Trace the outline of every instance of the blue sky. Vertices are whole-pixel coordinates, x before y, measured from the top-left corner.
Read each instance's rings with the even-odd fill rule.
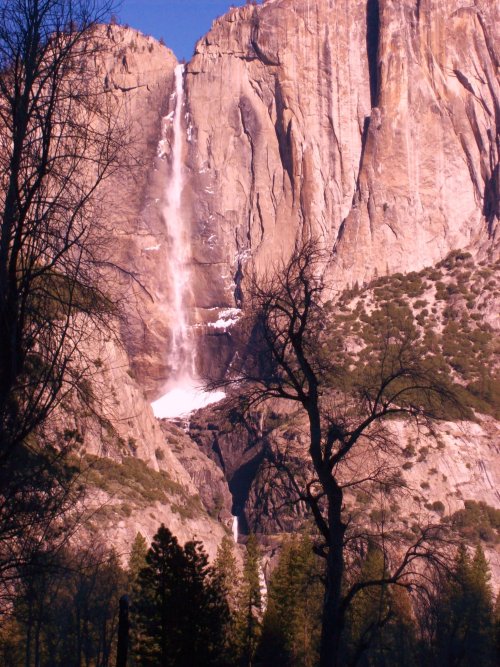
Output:
[[[127,24],[145,33],[158,38],[163,37],[167,46],[171,48],[179,59],[183,58],[189,60],[193,52],[196,41],[208,31],[213,19],[225,13],[231,5],[236,6],[245,4],[244,0],[122,0],[121,5],[116,13],[121,23]]]

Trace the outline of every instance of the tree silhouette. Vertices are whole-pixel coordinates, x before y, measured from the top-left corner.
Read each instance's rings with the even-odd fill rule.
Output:
[[[260,556],[259,547],[255,535],[251,534],[247,540],[244,562],[241,591],[239,596],[238,627],[241,663],[245,667],[250,667],[254,664],[254,660],[261,636],[263,611],[263,602],[261,593],[259,572],[260,564]]]
[[[224,648],[223,663],[229,665],[235,663],[238,652],[238,616],[240,592],[242,583],[234,550],[234,542],[230,537],[224,536],[218,548],[216,558],[214,562],[214,580],[227,606],[226,624],[222,629]]]
[[[70,385],[77,383],[83,372],[71,363],[88,333],[87,322],[96,320],[110,305],[102,289],[98,247],[103,242],[100,194],[102,184],[118,167],[126,136],[113,116],[112,99],[101,90],[92,61],[104,49],[95,34],[96,24],[107,16],[111,2],[92,0],[3,0],[0,7],[0,220],[0,463],[7,459],[15,446],[21,444],[45,420]]]
[[[306,503],[322,538],[315,550],[326,559],[326,579],[322,623],[320,667],[339,665],[341,640],[347,610],[357,594],[365,588],[392,584],[410,587],[409,570],[418,578],[415,561],[425,560],[428,567],[443,565],[445,560],[440,548],[442,529],[437,525],[422,525],[411,544],[397,531],[389,532],[383,517],[379,523],[377,543],[384,553],[388,574],[361,582],[346,576],[346,550],[361,547],[363,535],[350,535],[351,520],[344,507],[345,490],[370,486],[383,491],[402,487],[401,477],[393,470],[389,475],[387,460],[403,450],[391,426],[396,418],[411,419],[416,423],[442,417],[452,408],[457,412],[457,402],[444,374],[427,359],[418,334],[404,313],[396,320],[390,310],[374,313],[380,321],[369,320],[376,331],[368,348],[353,357],[336,331],[331,329],[324,305],[331,293],[324,279],[324,269],[328,259],[318,242],[311,240],[298,246],[288,262],[277,267],[261,280],[249,278],[246,318],[242,325],[245,342],[233,364],[230,379],[212,384],[237,387],[233,392],[244,411],[271,399],[283,399],[300,407],[308,422],[308,449],[302,452],[301,461],[307,455],[310,465],[298,464],[299,458],[291,456],[292,466],[288,465],[287,452],[278,451],[274,460],[297,498]]]
[[[134,617],[138,632],[139,644],[136,649],[140,664],[153,667],[193,667],[218,664],[223,650],[223,638],[221,634],[226,622],[227,606],[200,542],[187,542],[183,549],[169,530],[162,525],[155,536],[146,557],[146,566],[139,572],[137,597],[133,602]]]
[[[491,667],[494,663],[493,613],[492,589],[489,582],[491,577],[488,564],[480,545],[476,548],[473,558],[471,559],[466,547],[461,545],[457,553],[451,578],[445,583],[440,595],[437,612],[437,643],[439,660],[451,667],[459,667],[472,664],[482,667]]]
[[[17,656],[10,664],[14,667],[23,664],[30,667],[43,664],[58,667],[85,664],[92,664],[96,667],[111,667],[114,662],[118,620],[118,602],[126,583],[125,574],[121,568],[115,553],[95,544],[91,549],[65,549],[56,554],[49,550],[22,567],[18,582],[18,595],[14,601],[7,622],[7,636],[0,636],[0,651],[7,651]]]
[[[317,664],[320,633],[320,625],[323,588],[321,581],[322,569],[312,550],[312,540],[307,536],[295,536],[284,541],[276,569],[272,573],[269,586],[268,604],[264,619],[261,645],[259,653],[265,664],[276,664],[293,667],[312,667]]]
[[[82,403],[89,403],[89,364],[83,349],[98,325],[105,328],[114,306],[102,287],[110,285],[104,278],[106,224],[101,209],[104,183],[123,163],[123,149],[128,137],[116,115],[117,106],[111,93],[104,93],[95,65],[106,46],[98,36],[96,25],[108,16],[111,0],[0,0],[0,518],[0,583],[4,588],[15,575],[16,569],[39,549],[45,549],[48,537],[56,538],[58,520],[79,498],[79,485],[75,480],[76,471],[64,457],[78,443],[78,433],[56,433],[44,427],[48,416],[72,394]]]

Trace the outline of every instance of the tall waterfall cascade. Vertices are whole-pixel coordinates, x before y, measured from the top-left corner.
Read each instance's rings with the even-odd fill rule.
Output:
[[[171,171],[162,199],[159,203],[165,223],[168,242],[168,261],[166,269],[170,287],[171,300],[169,304],[171,327],[171,345],[168,351],[170,366],[172,370],[171,377],[165,386],[165,394],[152,404],[155,416],[161,418],[173,418],[186,416],[191,412],[223,398],[224,392],[203,392],[201,380],[196,375],[196,346],[189,320],[189,305],[192,300],[190,266],[191,250],[189,221],[183,211],[184,169],[183,158],[185,139],[182,121],[184,102],[184,65],[178,65],[175,70],[175,89],[171,99],[175,101],[174,110],[163,119],[162,136],[158,149],[158,155],[162,160],[167,157],[168,133],[172,133],[172,141],[170,153]]]

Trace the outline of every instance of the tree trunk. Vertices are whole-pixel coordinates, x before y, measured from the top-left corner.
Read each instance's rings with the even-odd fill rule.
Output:
[[[326,581],[322,617],[322,627],[320,651],[320,667],[340,667],[340,642],[344,621],[340,611],[344,562],[343,550],[344,546],[344,535],[346,527],[342,521],[343,490],[332,476],[328,460],[326,460],[322,448],[322,433],[319,406],[319,397],[315,388],[311,393],[310,399],[304,406],[308,413],[310,432],[310,454],[322,488],[326,496],[328,508],[328,552],[326,570]]]
[[[340,491],[340,506],[337,499],[329,502],[335,506],[329,513],[335,515],[330,521],[330,541],[327,560],[325,594],[322,615],[322,627],[320,653],[320,667],[340,667],[340,644],[344,623],[344,616],[341,612],[341,605],[342,583],[344,565],[343,550],[343,542],[345,527],[340,518],[342,495]]]
[[[129,621],[129,599],[127,595],[125,595],[120,598],[119,605],[119,616],[118,635],[117,656],[116,667],[126,667],[127,661],[129,638],[129,630],[130,626]]]
[[[32,618],[32,607],[30,601],[29,613],[27,625],[26,635],[25,660],[25,667],[31,667],[31,655],[32,633],[32,627],[33,623]]]
[[[34,658],[34,663],[35,667],[40,667],[41,661],[41,654],[40,650],[41,646],[41,636],[42,618],[41,614],[44,612],[41,610],[39,610],[39,615],[37,620],[35,636],[35,644],[34,649],[35,653]]]

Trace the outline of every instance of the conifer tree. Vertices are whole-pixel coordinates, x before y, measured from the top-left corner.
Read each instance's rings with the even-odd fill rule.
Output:
[[[138,664],[135,654],[134,648],[142,644],[138,625],[136,621],[136,616],[133,612],[135,603],[138,597],[138,584],[140,571],[146,566],[146,557],[148,552],[147,541],[139,531],[135,537],[131,548],[128,565],[128,579],[130,598],[132,607],[132,611],[129,635],[130,646],[131,650],[129,656],[128,662],[133,667]]]
[[[188,623],[190,627],[187,637],[186,654],[193,657],[185,664],[191,667],[219,664],[223,650],[224,638],[223,633],[228,621],[228,608],[213,568],[209,564],[208,557],[200,541],[191,541],[186,543],[184,550],[186,560],[185,585],[185,594]]]
[[[214,575],[216,583],[227,606],[227,623],[223,629],[224,647],[224,656],[225,664],[234,664],[238,652],[237,623],[238,599],[241,583],[234,551],[234,546],[233,542],[230,538],[225,536],[219,546],[214,564]]]
[[[496,664],[500,664],[500,591],[499,591],[496,599],[494,611],[494,628],[495,646],[495,650]]]
[[[259,548],[255,535],[251,534],[248,538],[244,562],[242,586],[239,604],[238,621],[238,629],[241,663],[245,667],[252,667],[261,635],[263,611],[263,604],[259,580],[260,558]]]
[[[348,629],[350,649],[349,653],[354,656],[358,656],[357,661],[370,647],[372,655],[380,652],[381,628],[387,623],[390,612],[390,594],[388,586],[365,587],[358,593],[354,599],[349,612]],[[360,576],[361,582],[383,578],[386,572],[383,553],[371,544],[362,567]]]
[[[474,661],[476,665],[481,664],[487,665],[492,664],[494,639],[493,602],[493,594],[490,582],[491,578],[491,572],[482,547],[478,543],[471,563],[470,592],[471,611],[474,615],[474,623],[471,623],[471,629],[469,641],[470,654],[475,656]]]
[[[121,568],[117,554],[95,544],[92,550],[62,550],[56,555],[48,553],[32,568],[23,570],[17,598],[14,602],[9,621],[3,625],[0,635],[0,665],[7,667],[41,665],[49,667],[68,667],[74,665],[94,665],[98,667],[110,667],[114,662],[116,645],[118,601],[126,584],[125,572]]]
[[[146,539],[144,537],[139,531],[137,533],[131,548],[128,564],[128,572],[131,585],[135,584],[137,582],[140,571],[146,566],[146,558],[148,550]]]
[[[202,667],[219,664],[222,640],[221,633],[226,621],[226,606],[209,565],[207,556],[199,542],[188,542],[183,549],[169,530],[162,523],[146,556],[146,566],[141,569],[138,577],[137,594],[134,613],[139,644],[136,650],[138,664],[148,667]]]
[[[239,576],[236,558],[234,552],[233,542],[229,537],[225,536],[218,548],[214,566],[215,574],[218,579],[222,591],[223,591],[229,607],[233,612],[236,608],[239,589]]]
[[[458,550],[452,578],[445,587],[438,605],[438,623],[437,627],[438,659],[451,667],[465,667],[473,664],[477,667],[489,667],[493,664],[493,619],[492,592],[489,582],[490,576],[489,567],[482,549],[479,544],[472,560],[463,544]]]
[[[384,641],[387,660],[384,664],[388,663],[393,667],[410,667],[417,664],[419,647],[417,637],[414,612],[410,595],[406,589],[397,586],[391,588],[390,603],[391,617],[384,631]]]
[[[415,635],[411,601],[406,589],[389,585],[363,587],[355,597],[349,611],[344,651],[350,664],[369,665],[386,665],[408,667],[414,663]],[[360,572],[360,580],[365,582],[384,578],[387,574],[383,551],[371,544]]]
[[[260,653],[264,660],[264,664],[300,667],[311,667],[317,663],[321,625],[321,614],[323,587],[320,578],[321,571],[317,557],[313,553],[311,539],[307,536],[295,537],[284,542],[279,561],[270,581],[268,605],[264,619],[262,642]]]

